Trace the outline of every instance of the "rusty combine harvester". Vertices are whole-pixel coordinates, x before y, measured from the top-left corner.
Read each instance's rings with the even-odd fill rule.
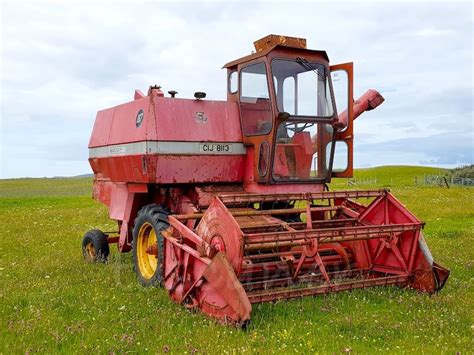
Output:
[[[351,177],[353,172],[353,122],[359,115],[380,105],[385,100],[376,90],[369,90],[359,100],[353,101],[353,63],[330,65],[326,51],[306,49],[306,39],[271,35],[255,42],[256,52],[225,65],[228,75],[227,101],[205,101],[205,93],[197,92],[194,99],[177,99],[175,91],[169,91],[170,97],[166,97],[160,87],[151,86],[146,96],[136,89],[133,101],[98,112],[89,145],[89,161],[94,173],[93,197],[108,207],[110,218],[118,222],[118,232],[110,233],[94,230],[87,232],[82,240],[85,259],[96,261],[107,260],[110,244],[117,243],[120,252],[132,252],[138,281],[145,286],[162,285],[174,301],[226,322],[244,324],[250,319],[252,304],[373,286],[396,285],[430,293],[441,290],[450,272],[433,261],[422,235],[423,224],[387,190],[345,191],[329,191],[327,184],[332,178]]]

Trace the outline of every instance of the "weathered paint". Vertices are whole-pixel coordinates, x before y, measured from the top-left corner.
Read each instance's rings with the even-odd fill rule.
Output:
[[[343,172],[335,172],[315,182],[287,181],[278,184],[272,177],[275,154],[285,154],[275,146],[276,127],[289,117],[279,114],[276,103],[276,94],[271,86],[266,112],[273,117],[270,128],[261,136],[242,136],[238,93],[229,93],[226,101],[195,100],[165,97],[160,87],[150,87],[147,95],[135,90],[134,101],[98,112],[89,144],[89,161],[95,175],[93,197],[109,207],[109,217],[118,222],[118,233],[108,238],[110,243],[117,243],[121,253],[131,250],[131,232],[139,209],[151,203],[162,205],[170,211],[168,218],[169,228],[161,232],[163,243],[146,249],[149,255],[164,255],[162,282],[173,300],[190,308],[197,307],[207,314],[224,322],[244,324],[250,319],[251,304],[367,287],[389,285],[408,286],[423,292],[435,292],[441,289],[449,276],[449,270],[434,262],[420,232],[424,225],[387,190],[349,191],[329,192],[325,184],[332,177],[352,177],[353,149],[353,120],[363,112],[375,108],[383,102],[383,96],[371,89],[357,101],[353,102],[353,64],[349,63],[330,66],[326,52],[305,49],[305,39],[269,36],[254,43],[258,52],[227,64],[228,72],[238,71],[247,65],[259,62],[266,64],[268,82],[272,83],[271,60],[275,58],[293,58],[301,56],[306,60],[320,63],[328,70],[345,70],[348,78],[348,110],[339,114],[335,111],[323,124],[332,124],[335,141],[344,141],[348,146],[348,168]],[[319,146],[320,139],[296,133],[287,145],[295,155],[304,158],[295,165],[299,175],[309,179],[313,153],[326,156],[325,147]],[[263,144],[269,147],[266,174],[258,173],[259,147]],[[284,171],[290,168],[283,158],[277,169]],[[356,199],[372,199],[367,206]]]

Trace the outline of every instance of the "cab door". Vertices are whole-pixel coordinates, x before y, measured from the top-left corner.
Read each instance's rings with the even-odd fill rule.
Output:
[[[337,112],[339,117],[340,121],[345,122],[345,127],[341,128],[336,136],[335,147],[335,151],[333,163],[332,177],[341,178],[349,178],[353,176],[353,87],[353,63],[349,62],[330,66],[331,77]]]

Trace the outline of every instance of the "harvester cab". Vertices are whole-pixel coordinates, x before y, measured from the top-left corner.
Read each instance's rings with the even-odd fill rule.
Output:
[[[284,36],[270,35],[255,42],[255,53],[231,62],[224,66],[228,72],[228,101],[238,102],[243,134],[243,142],[255,150],[253,180],[262,183],[325,183],[330,181],[331,177],[351,177],[353,166],[353,124],[354,116],[353,99],[353,63],[348,63],[330,66],[328,57],[325,51],[306,49],[306,39]],[[372,89],[358,100],[366,102],[366,109],[375,108],[383,102],[383,97]]]
[[[353,101],[353,63],[330,65],[325,51],[308,50],[304,39],[271,35],[255,42],[256,52],[224,65],[228,72],[227,101],[206,100],[203,92],[190,99],[177,98],[174,90],[167,98],[159,86],[151,86],[146,96],[137,89],[132,101],[98,112],[89,144],[89,161],[94,173],[93,197],[108,207],[110,219],[117,221],[117,232],[88,231],[83,238],[82,250],[86,260],[107,261],[110,244],[117,244],[119,252],[132,252],[134,268],[139,282],[145,286],[163,286],[174,301],[226,322],[244,324],[250,320],[252,304],[368,287],[396,285],[430,293],[440,290],[448,278],[449,270],[434,262],[422,234],[424,224],[387,190],[329,191],[327,183],[334,177],[352,177],[353,122],[362,113],[380,105],[384,99],[376,90],[368,90],[359,100]]]

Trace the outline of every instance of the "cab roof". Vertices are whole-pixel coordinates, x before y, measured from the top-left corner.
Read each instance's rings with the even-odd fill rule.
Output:
[[[262,38],[254,42],[256,52],[227,63],[222,68],[230,68],[242,63],[247,62],[262,57],[264,57],[272,51],[282,49],[290,49],[299,55],[310,54],[317,54],[329,61],[329,59],[326,52],[321,50],[310,50],[306,49],[306,39],[272,34]]]

